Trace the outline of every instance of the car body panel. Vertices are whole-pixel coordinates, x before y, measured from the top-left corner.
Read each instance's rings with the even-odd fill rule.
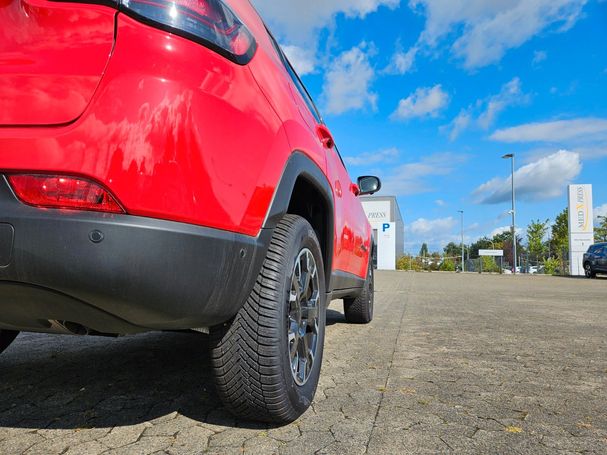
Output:
[[[118,16],[116,49],[92,103],[78,121],[61,128],[5,128],[0,130],[0,171],[22,170],[46,172],[54,171],[85,176],[100,182],[110,189],[129,214],[184,222],[256,236],[259,232],[290,151],[288,139],[279,119],[268,104],[247,67],[236,65],[198,44],[139,23],[123,15]]]
[[[291,193],[298,172],[327,194],[332,243],[326,261],[331,277],[327,291],[346,297],[363,287],[371,251],[371,231],[352,182],[335,146],[322,141],[318,132],[327,130],[310,99],[248,0],[232,0],[230,4],[258,41],[255,53],[247,65],[232,62],[199,43],[140,22],[108,6],[54,2],[46,0],[25,0],[21,3],[58,12],[73,9],[75,19],[82,18],[82,28],[94,17],[113,33],[98,32],[99,39],[88,38],[83,32],[71,38],[82,41],[64,46],[77,48],[75,56],[83,56],[82,69],[67,51],[54,53],[52,62],[46,61],[31,42],[40,31],[28,26],[22,28],[28,45],[18,51],[15,39],[0,49],[0,61],[11,63],[0,67],[0,76],[14,93],[3,116],[10,125],[0,126],[0,174],[37,173],[81,176],[103,185],[126,211],[125,225],[132,219],[146,234],[148,228],[142,220],[175,223],[180,233],[183,225],[212,230],[195,236],[199,256],[204,254],[202,237],[240,240],[229,251],[246,261],[234,271],[225,257],[219,265],[237,278],[244,270],[256,277],[259,269],[245,267],[254,257],[260,268],[259,254],[273,228],[268,217],[285,215]],[[43,269],[53,261],[27,259],[23,251],[49,252],[40,239],[23,237],[30,227],[20,221],[18,208],[10,218],[0,212],[0,225],[4,225],[1,260],[8,263],[0,277],[0,283],[23,280],[86,303],[86,287],[73,287],[68,278],[78,281],[77,270],[91,272],[95,262],[74,262]],[[26,70],[20,80],[18,66],[26,66],[26,51],[42,62],[28,70],[42,80],[52,72],[65,78],[52,79],[53,92],[70,94],[74,74],[95,76],[81,93],[79,104],[63,100],[42,116],[44,103],[15,107],[30,80]],[[220,311],[222,286],[234,286],[234,281],[223,283],[218,274],[213,274],[206,293],[215,317],[195,319],[191,305],[171,314],[169,310],[165,328],[185,328],[189,323],[220,322],[220,315],[229,318],[243,301],[229,302],[229,311]],[[114,304],[103,297],[106,310],[134,325],[163,329],[162,301],[155,301],[154,317],[135,318],[125,307],[140,302],[136,292]],[[153,254],[169,255],[160,236],[150,236],[152,244],[133,242],[139,247],[127,250],[131,262],[136,264],[137,248],[141,248],[141,257],[162,265],[164,259]],[[83,249],[90,248],[87,229],[94,229],[96,217],[73,227],[78,240],[70,244],[53,229],[49,244]],[[65,19],[38,21],[47,36],[71,37]],[[61,222],[63,211],[28,207],[27,216],[36,219],[37,209],[53,227]],[[116,276],[105,270],[96,286],[102,294],[104,280],[115,289]],[[199,280],[198,268],[180,268],[189,280]],[[184,286],[173,289],[180,280],[169,281],[167,293],[179,297]],[[120,256],[110,261],[99,259],[100,266],[120,263]],[[288,168],[295,161],[308,163],[300,169]],[[255,254],[246,253],[250,241],[257,245]],[[215,257],[205,257],[206,265],[216,267]],[[114,219],[104,215],[98,219],[101,226]],[[60,257],[75,258],[80,252],[75,250]],[[10,20],[0,15],[0,27]],[[160,276],[163,268],[154,268],[154,276]],[[175,233],[166,233],[174,246]],[[64,284],[54,271],[67,279]],[[119,256],[121,249],[109,250]],[[111,232],[128,232],[117,228]],[[50,272],[53,280],[45,281]]]
[[[69,3],[55,3],[39,0],[7,0],[0,7],[0,106],[0,125],[49,125],[69,123],[81,115],[92,98],[109,60],[114,42],[114,22],[115,10],[100,5],[84,5]]]

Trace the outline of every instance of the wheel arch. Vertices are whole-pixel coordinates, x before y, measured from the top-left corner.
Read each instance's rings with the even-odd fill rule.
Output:
[[[265,229],[273,229],[287,213],[302,216],[312,225],[318,238],[323,256],[325,279],[327,291],[331,289],[331,278],[334,242],[334,205],[332,189],[324,173],[314,161],[300,151],[295,151],[290,157],[284,169],[265,221],[263,227]]]

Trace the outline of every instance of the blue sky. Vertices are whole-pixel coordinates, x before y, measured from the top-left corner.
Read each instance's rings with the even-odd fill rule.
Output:
[[[491,234],[510,225],[510,163],[500,158],[505,153],[516,153],[517,226],[523,230],[532,219],[553,219],[566,205],[566,185],[570,183],[593,183],[595,214],[607,215],[607,0],[297,0],[253,0],[274,31],[320,109],[346,161],[351,175],[376,174],[384,180],[383,194],[397,194],[406,225],[406,251],[418,252],[422,242],[428,242],[432,250],[441,249],[448,241],[459,241],[459,210],[464,210],[467,242]]]

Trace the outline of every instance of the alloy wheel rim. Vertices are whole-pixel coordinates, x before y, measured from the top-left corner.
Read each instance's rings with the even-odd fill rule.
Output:
[[[318,271],[315,259],[311,251],[306,248],[299,253],[293,268],[289,298],[288,331],[288,344],[290,364],[290,368],[293,378],[297,385],[301,386],[305,385],[311,374],[317,354],[319,333],[319,315],[320,291]]]

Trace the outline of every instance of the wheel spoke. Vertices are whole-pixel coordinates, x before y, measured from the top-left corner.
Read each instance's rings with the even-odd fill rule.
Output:
[[[316,320],[318,318],[319,312],[317,305],[315,304],[310,303],[310,304],[302,307],[302,318],[309,322]]]
[[[314,333],[308,333],[303,339],[305,350],[305,356],[307,360],[306,365],[308,369],[305,374],[308,375],[310,371],[314,361],[316,349],[316,342],[317,338]]]
[[[292,289],[290,292],[289,297],[289,302],[292,303],[296,302],[298,297],[297,292],[297,291]]]
[[[296,375],[298,370],[299,361],[299,357],[297,352],[295,352],[295,354],[291,359],[291,369],[294,375]]]
[[[301,296],[302,291],[301,287],[300,278],[300,274],[299,274],[294,271],[292,282],[292,286],[291,294],[294,294],[295,298],[294,302],[295,301],[297,301]]]
[[[306,367],[307,362],[307,358],[301,357],[300,356],[299,361],[297,375],[301,382],[304,382],[307,378],[306,370],[307,366]]]

